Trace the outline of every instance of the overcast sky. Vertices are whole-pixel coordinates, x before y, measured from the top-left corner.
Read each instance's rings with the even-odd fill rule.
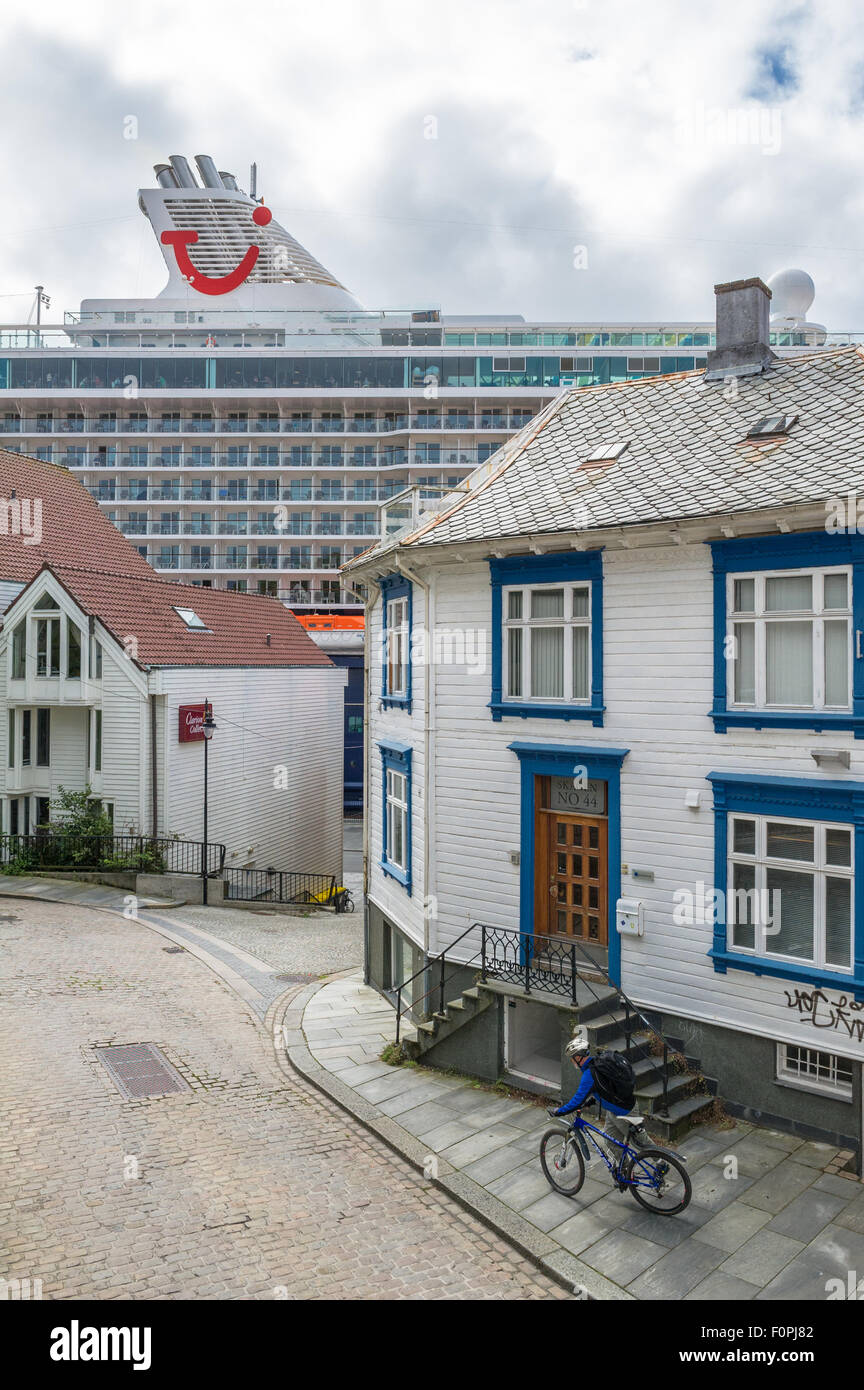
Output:
[[[809,315],[835,329],[864,327],[864,9],[859,0],[770,3],[765,0],[521,0],[440,0],[428,5],[392,0],[230,0],[197,4],[103,0],[5,0],[0,25],[2,56],[0,171],[5,191],[0,254],[0,319],[25,320],[36,281],[52,293],[51,321],[85,297],[151,295],[163,288],[166,273],[153,235],[137,208],[136,189],[154,185],[152,165],[173,153],[209,153],[247,187],[249,163],[258,161],[260,191],[278,219],[370,308],[440,306],[449,313],[516,313],[552,319],[665,320],[712,317],[714,282],[799,265],[814,277],[818,295]]]

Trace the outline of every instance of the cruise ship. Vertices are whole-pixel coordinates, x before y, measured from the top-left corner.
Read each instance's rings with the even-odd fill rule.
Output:
[[[369,310],[279,223],[257,191],[254,165],[247,191],[210,157],[173,155],[155,168],[155,186],[139,190],[138,202],[164,257],[168,282],[155,298],[85,300],[60,323],[32,322],[0,327],[0,444],[72,469],[156,571],[193,584],[275,594],[300,613],[352,614],[363,602],[339,568],[412,512],[458,486],[565,386],[605,383],[699,368],[714,340],[709,323],[528,322],[519,315],[449,315],[436,308]],[[810,350],[826,341],[825,329],[806,320],[813,284],[802,271],[783,271],[774,281],[773,338],[782,351]]]

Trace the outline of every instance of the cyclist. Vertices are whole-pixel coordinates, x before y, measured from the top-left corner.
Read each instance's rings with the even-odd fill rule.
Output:
[[[650,1143],[639,1116],[634,1116],[632,1123],[634,1127],[619,1122],[617,1118],[631,1114],[633,1106],[625,1108],[612,1102],[602,1094],[595,1077],[587,1035],[581,1028],[566,1046],[565,1053],[581,1073],[579,1085],[572,1098],[552,1113],[557,1117],[565,1116],[596,1100],[600,1108],[601,1117],[604,1110],[608,1112],[610,1117],[606,1122],[607,1132],[625,1142],[629,1139],[638,1146]]]

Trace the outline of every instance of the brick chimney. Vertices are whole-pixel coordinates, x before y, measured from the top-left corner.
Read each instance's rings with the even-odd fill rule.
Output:
[[[778,359],[769,346],[769,312],[772,292],[759,277],[715,285],[716,309],[716,348],[707,355],[706,381],[754,375],[766,370]]]

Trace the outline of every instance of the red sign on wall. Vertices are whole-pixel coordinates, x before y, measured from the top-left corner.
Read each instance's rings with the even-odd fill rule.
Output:
[[[203,741],[204,737],[203,724],[207,707],[204,703],[198,705],[180,706],[179,711],[179,729],[178,734],[180,742]]]

